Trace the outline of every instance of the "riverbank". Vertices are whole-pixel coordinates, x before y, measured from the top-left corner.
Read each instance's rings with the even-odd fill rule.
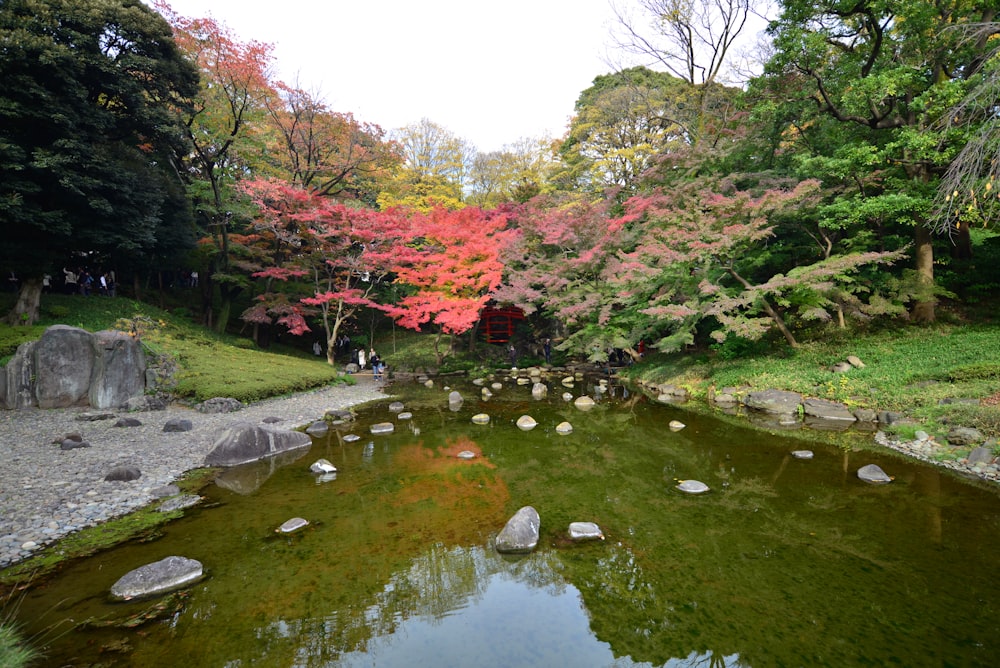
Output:
[[[180,404],[172,404],[166,410],[134,413],[97,411],[88,408],[0,411],[0,548],[0,569],[32,556],[67,535],[130,513],[156,499],[155,491],[180,479],[187,472],[201,467],[219,433],[239,421],[257,423],[268,417],[280,418],[279,426],[300,427],[323,417],[327,410],[348,408],[387,397],[383,388],[367,376],[358,374],[354,386],[340,385],[252,403],[237,412],[208,414]],[[105,482],[104,477],[115,467],[138,467],[142,477],[130,482]],[[77,433],[91,446],[62,450],[58,441],[70,433]],[[163,432],[166,421],[178,418],[191,420],[192,430],[181,432]],[[130,427],[114,426],[122,416],[136,419],[142,424]],[[96,414],[111,414],[107,419],[91,420]]]

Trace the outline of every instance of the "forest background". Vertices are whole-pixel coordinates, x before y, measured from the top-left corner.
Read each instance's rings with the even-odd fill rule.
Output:
[[[171,305],[218,332],[246,331],[260,347],[287,333],[301,337],[306,349],[318,338],[333,364],[336,340],[346,332],[364,347],[368,322],[382,321],[435,334],[439,364],[467,333],[473,343],[484,305],[516,306],[528,317],[514,343],[527,348],[551,337],[559,354],[600,362],[619,351],[636,360],[643,351],[706,349],[731,357],[763,345],[796,348],[806,340],[856,328],[972,317],[994,304],[999,278],[995,183],[1000,137],[996,7],[988,0],[777,3],[759,56],[759,74],[741,77],[732,47],[757,7],[750,1],[633,0],[615,28],[619,49],[646,64],[600,75],[578,98],[574,115],[562,138],[527,138],[486,154],[429,119],[389,131],[331,108],[314,92],[274,79],[272,47],[237,35],[216,19],[181,17],[163,3],[152,8],[136,0],[8,0],[0,10],[0,218],[6,231],[0,262],[18,299],[5,319],[13,327],[37,322],[43,289],[59,290],[66,270],[113,281],[107,289],[167,305],[170,289],[185,287],[184,303]]]

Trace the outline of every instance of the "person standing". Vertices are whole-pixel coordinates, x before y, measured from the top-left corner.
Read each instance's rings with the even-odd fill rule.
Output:
[[[74,294],[77,290],[78,275],[74,271],[63,268],[64,278],[64,287],[66,294]]]
[[[359,368],[363,370],[365,367],[366,361],[365,356],[366,354],[363,348],[358,350],[358,362]]]
[[[550,338],[546,338],[543,345],[543,350],[545,361],[547,365],[551,365],[551,353],[552,347]]]

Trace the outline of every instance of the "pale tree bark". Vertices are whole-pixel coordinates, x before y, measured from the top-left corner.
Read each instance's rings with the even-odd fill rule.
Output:
[[[5,318],[5,323],[11,326],[32,326],[39,320],[40,312],[40,301],[42,290],[42,280],[38,278],[27,278],[22,281],[15,305]]]

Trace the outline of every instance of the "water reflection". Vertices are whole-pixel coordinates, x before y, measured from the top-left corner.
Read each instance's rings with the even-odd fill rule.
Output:
[[[530,387],[504,389],[488,403],[469,398],[454,412],[445,393],[429,391],[405,399],[418,430],[398,425],[394,434],[369,436],[368,424],[394,419],[383,403],[363,412],[349,430],[366,436],[352,443],[333,430],[294,462],[244,470],[249,483],[208,489],[209,503],[171,526],[159,541],[128,545],[70,566],[59,577],[28,592],[21,611],[31,633],[70,618],[119,619],[140,611],[140,606],[107,603],[105,591],[123,572],[173,553],[204,562],[210,577],[185,594],[174,613],[134,630],[114,627],[67,634],[49,652],[53,665],[175,666],[178,656],[191,656],[187,666],[552,666],[991,665],[1000,651],[1000,586],[988,574],[1000,545],[1000,506],[996,492],[902,458],[810,443],[816,457],[804,461],[788,455],[804,443],[679,411],[609,387],[593,410],[581,411],[550,390],[549,400],[532,399]],[[517,507],[536,506],[543,521],[538,551],[526,557],[502,557],[492,549],[491,539]],[[567,527],[573,520],[599,523],[608,540],[580,545],[568,540]],[[891,485],[872,487],[856,479],[857,468],[875,462],[897,477]],[[319,485],[307,466],[321,456],[338,467],[337,479]],[[678,479],[701,479],[712,491],[694,498],[673,490]],[[272,529],[293,515],[311,521],[300,533],[277,537]],[[528,412],[539,424],[529,433],[515,428],[514,420]],[[574,433],[558,436],[555,425],[571,421]],[[471,424],[473,414],[490,413],[489,425]],[[668,422],[679,417],[688,427],[670,432]]]

